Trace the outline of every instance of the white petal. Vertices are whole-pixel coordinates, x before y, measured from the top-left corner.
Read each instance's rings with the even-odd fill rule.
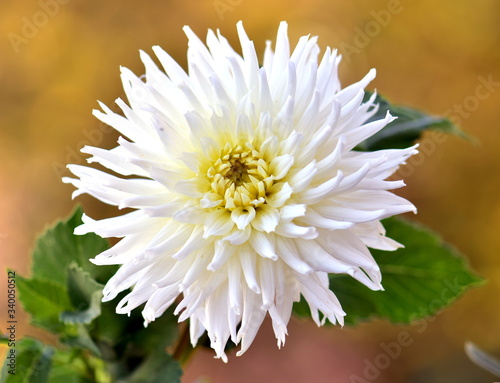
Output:
[[[199,249],[210,244],[210,241],[206,241],[204,234],[202,236],[202,228],[196,227],[192,234],[182,247],[176,253],[172,255],[172,258],[180,260],[194,251]]]
[[[268,191],[268,195],[266,199],[267,204],[275,208],[278,208],[284,205],[289,199],[292,194],[293,190],[291,186],[286,182],[284,183],[278,183],[274,185]]]
[[[89,146],[84,146],[81,150],[82,153],[91,154],[93,157],[87,159],[87,163],[92,163],[97,162],[111,170],[123,175],[135,175],[146,176],[149,174],[139,167],[132,164],[129,160],[124,148],[119,146],[110,150],[105,150],[100,148]]]
[[[208,266],[207,269],[211,271],[216,271],[233,255],[235,251],[235,247],[226,241],[220,241],[215,241],[215,249],[213,258],[211,262]]]
[[[302,274],[306,274],[311,272],[313,270],[310,265],[303,261],[302,255],[295,246],[294,242],[289,240],[278,237],[276,241],[277,248],[277,252],[279,256],[285,263],[296,271]]]
[[[275,241],[274,236],[255,231],[250,238],[250,243],[252,247],[260,256],[274,260],[279,259],[275,251]]]
[[[270,233],[274,231],[280,221],[280,215],[278,210],[268,205],[260,205],[256,211],[256,215],[251,224],[254,229],[258,231],[263,232]]]
[[[250,289],[257,294],[260,294],[260,287],[258,281],[257,283],[256,258],[257,256],[252,248],[245,247],[239,251],[239,259],[241,263],[241,267],[247,284]]]
[[[244,243],[249,239],[252,232],[252,228],[249,226],[245,226],[247,227],[243,230],[239,230],[239,229],[234,230],[229,234],[223,238],[223,240],[228,241],[233,245],[240,245]]]
[[[224,235],[230,232],[234,226],[234,223],[231,218],[231,213],[225,210],[217,210],[208,214],[204,227],[204,233],[203,237],[207,238],[211,236],[219,236]]]
[[[344,273],[351,274],[354,272],[354,267],[347,263],[341,261],[335,258],[324,250],[315,240],[309,240],[295,239],[293,242],[300,253],[304,261],[316,271],[323,271],[323,272],[340,274]]]
[[[237,315],[241,315],[241,309],[243,305],[243,295],[241,286],[242,286],[241,276],[242,272],[239,264],[236,260],[228,261],[228,279],[229,299],[230,307],[234,310]]]
[[[278,154],[278,146],[279,144],[278,137],[274,135],[269,137],[262,143],[262,144],[259,151],[263,159],[269,162],[276,158]]]
[[[300,281],[302,285],[301,292],[304,296],[310,307],[313,318],[319,327],[327,317],[334,325],[338,320],[341,324],[346,313],[342,310],[340,303],[332,291],[328,287],[320,283],[317,277],[313,278],[309,276],[307,278],[298,274],[297,277]],[[325,318],[321,323],[317,314],[317,310],[319,310],[324,314]]]
[[[320,214],[312,208],[308,208],[307,212],[303,218],[300,218],[299,222],[307,225],[311,225],[315,227],[321,228],[325,228],[329,230],[347,229],[353,226],[354,224],[353,222],[337,220],[325,217]]]
[[[294,157],[288,154],[280,156],[273,159],[270,164],[269,168],[269,172],[273,175],[275,180],[279,180],[286,176],[288,172],[293,165],[294,161]]]
[[[261,309],[259,303],[259,299],[252,290],[244,290],[244,306],[241,326],[238,332],[237,341],[241,343],[241,348],[236,355],[240,356],[248,349],[255,338],[256,334],[266,315],[266,311]]]
[[[216,207],[222,204],[223,203],[223,199],[219,194],[208,192],[210,193],[206,193],[200,201],[200,206],[203,208],[209,208]]]
[[[254,208],[250,206],[249,207],[243,208],[244,207],[239,207],[235,209],[231,212],[231,218],[240,230],[244,230],[256,216],[256,212]]]
[[[285,223],[281,224],[276,227],[276,233],[285,237],[294,238],[314,239],[319,235],[315,227],[305,227],[296,225],[290,222],[291,223]]]
[[[267,259],[262,259],[259,263],[259,270],[262,302],[261,310],[266,311],[270,308],[274,301],[276,288],[275,283],[275,276],[274,274],[275,266],[272,264],[275,263]]]
[[[157,224],[158,220],[153,220],[139,210],[116,217],[96,221],[84,214],[82,218],[84,223],[76,228],[74,232],[77,235],[81,235],[94,232],[105,238],[112,237],[122,237],[126,235],[145,231]]]
[[[316,163],[313,159],[308,165],[301,169],[297,172],[286,179],[291,186],[294,192],[295,193],[299,193],[305,190],[310,184],[313,179],[316,175],[317,171],[316,167]]]
[[[281,219],[282,222],[289,222],[298,217],[303,217],[306,213],[307,206],[304,204],[289,204],[280,209]]]
[[[272,77],[278,76],[285,71],[288,61],[290,57],[290,50],[287,32],[288,27],[286,22],[281,22],[278,31],[276,43],[276,48],[274,54],[272,66]]]
[[[298,197],[301,202],[307,204],[314,204],[324,199],[333,191],[339,186],[344,178],[343,173],[339,171],[336,176],[318,186],[304,190]]]

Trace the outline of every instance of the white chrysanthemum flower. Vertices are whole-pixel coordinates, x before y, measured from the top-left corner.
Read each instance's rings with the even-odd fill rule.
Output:
[[[284,343],[293,303],[303,296],[309,305],[315,322],[320,325],[326,320],[342,323],[345,314],[337,298],[329,288],[328,273],[347,273],[375,291],[382,289],[380,270],[367,247],[394,251],[399,245],[385,236],[380,219],[416,209],[412,204],[388,191],[403,186],[403,182],[385,180],[410,156],[416,152],[415,148],[369,152],[352,151],[359,144],[394,120],[389,114],[382,120],[365,123],[376,112],[374,97],[363,104],[364,88],[376,76],[373,69],[359,82],[341,89],[337,74],[340,57],[328,48],[318,64],[317,38],[302,37],[291,54],[287,34],[287,23],[280,23],[274,53],[268,43],[261,68],[254,47],[240,22],[237,26],[243,54],[236,53],[222,36],[209,30],[206,47],[189,28],[184,28],[189,40],[187,73],[160,47],[153,48],[166,73],[162,72],[148,55],[140,52],[147,71],[144,80],[122,67],[122,80],[130,106],[120,99],[116,101],[126,117],[114,113],[104,105],[93,114],[122,134],[115,149],[107,150],[87,146],[81,151],[92,155],[88,162],[96,162],[127,178],[120,178],[92,168],[69,164],[70,169],[79,179],[63,179],[78,189],[73,196],[87,193],[109,204],[137,210],[118,217],[96,221],[86,216],[75,234],[94,232],[103,237],[123,237],[120,242],[94,259],[95,264],[122,264],[121,268],[105,287],[104,300],[109,301],[126,289],[133,289],[117,306],[117,313],[127,313],[144,303],[143,315],[147,325],[175,303],[179,321],[190,320],[190,333],[193,346],[206,330],[217,356],[227,360],[224,350],[228,338],[242,347],[238,355],[248,349],[268,312],[280,347]]]

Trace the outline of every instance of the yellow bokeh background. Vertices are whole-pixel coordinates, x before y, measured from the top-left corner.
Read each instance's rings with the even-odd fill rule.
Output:
[[[458,302],[430,320],[409,326],[395,326],[379,320],[353,328],[317,328],[309,323],[292,320],[286,346],[278,352],[268,323],[263,327],[251,349],[239,359],[231,355],[229,365],[213,359],[210,351],[199,351],[187,369],[182,382],[354,382],[358,381],[397,382],[491,382],[494,378],[469,362],[462,349],[468,339],[498,356],[500,351],[500,234],[499,126],[500,114],[500,2],[493,0],[474,2],[459,0],[333,0],[286,1],[240,0],[141,1],[29,0],[3,2],[0,17],[0,229],[1,269],[11,268],[23,275],[29,274],[30,250],[35,237],[48,224],[70,212],[75,203],[71,198],[72,187],[60,183],[67,163],[85,163],[79,150],[85,143],[112,148],[118,137],[90,115],[98,99],[111,106],[122,93],[118,66],[125,66],[142,75],[138,49],[151,53],[151,46],[159,44],[184,66],[187,42],[181,27],[188,24],[202,38],[209,28],[218,29],[237,47],[235,23],[240,19],[261,54],[266,39],[274,39],[279,21],[288,20],[292,45],[304,34],[319,35],[320,47],[337,47],[345,54],[340,72],[343,85],[358,80],[372,67],[377,68],[378,77],[371,86],[394,102],[414,106],[432,114],[449,116],[461,126],[475,141],[427,134],[422,142],[422,153],[401,171],[408,186],[399,192],[415,203],[420,211],[414,219],[431,227],[468,256],[472,267],[489,281],[484,286],[467,292]],[[115,211],[85,196],[79,199],[90,216],[102,219]],[[0,272],[0,317],[2,333],[6,327],[6,271]],[[19,308],[17,335],[31,334],[46,339],[44,332],[28,326],[26,317]],[[394,346],[407,333],[411,342]],[[370,370],[369,364],[379,365],[377,371]]]

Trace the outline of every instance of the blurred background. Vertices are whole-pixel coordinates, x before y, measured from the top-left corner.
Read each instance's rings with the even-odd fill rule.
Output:
[[[85,162],[78,150],[85,144],[114,148],[117,136],[90,115],[98,99],[110,106],[122,93],[118,66],[123,65],[142,75],[138,49],[151,53],[151,46],[159,44],[184,66],[187,42],[181,28],[187,24],[203,39],[208,28],[218,29],[238,48],[235,24],[240,19],[261,54],[266,39],[274,40],[279,21],[288,20],[292,46],[304,34],[319,35],[320,47],[338,47],[345,56],[340,71],[343,85],[358,80],[373,66],[379,74],[371,86],[394,102],[413,106],[438,115],[447,115],[478,141],[474,144],[456,137],[424,136],[421,154],[400,171],[408,186],[399,192],[417,205],[420,214],[411,218],[430,226],[467,256],[474,269],[489,280],[485,286],[467,292],[457,303],[429,320],[408,326],[395,326],[380,320],[351,328],[316,328],[313,324],[291,320],[286,347],[278,351],[269,323],[264,325],[251,349],[239,359],[232,354],[228,365],[212,358],[212,351],[199,351],[184,374],[183,382],[372,382],[492,382],[495,378],[469,362],[462,349],[468,339],[495,355],[500,357],[500,243],[499,152],[500,90],[500,1],[471,2],[463,0],[332,0],[287,1],[283,0],[124,1],[46,0],[2,1],[0,16],[0,175],[0,286],[6,286],[6,267],[27,276],[30,266],[29,252],[38,233],[55,220],[69,214],[76,202],[71,200],[72,187],[61,183],[66,164]],[[115,211],[87,197],[78,198],[90,216],[102,219]],[[18,335],[30,334],[46,339],[46,334],[27,325],[27,317],[21,314]],[[406,331],[411,341],[386,362],[389,348]],[[6,328],[6,293],[0,293],[1,330]],[[384,368],[370,368],[376,362]]]

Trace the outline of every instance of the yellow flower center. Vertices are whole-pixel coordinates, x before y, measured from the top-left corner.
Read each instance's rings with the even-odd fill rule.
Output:
[[[249,167],[243,159],[243,161],[239,158],[235,159],[231,157],[230,161],[230,166],[227,170],[223,176],[238,186],[245,182],[249,182],[248,171]]]
[[[231,211],[237,208],[257,207],[265,203],[266,191],[273,186],[273,178],[268,171],[268,164],[254,148],[250,144],[246,144],[245,147],[240,146],[232,147],[226,145],[218,159],[212,163],[207,172],[207,177],[211,184],[210,199],[214,201],[219,200],[218,206],[222,206]]]

